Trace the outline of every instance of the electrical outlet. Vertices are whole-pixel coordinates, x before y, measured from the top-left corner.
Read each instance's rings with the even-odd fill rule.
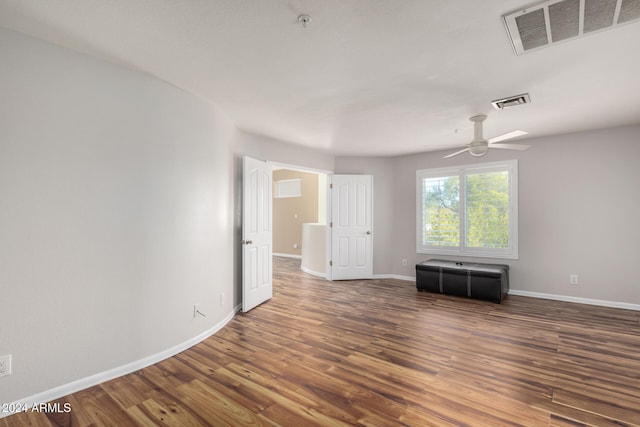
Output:
[[[219,301],[220,305],[224,305],[224,299],[225,295],[224,292],[221,292],[219,296]]]
[[[5,356],[0,356],[0,377],[11,375],[11,355],[3,355]]]
[[[402,259],[401,262],[402,266],[405,267],[409,264],[408,263],[407,259]]]
[[[571,274],[570,276],[569,283],[572,285],[578,285],[579,283],[578,279],[578,275],[576,274]]]

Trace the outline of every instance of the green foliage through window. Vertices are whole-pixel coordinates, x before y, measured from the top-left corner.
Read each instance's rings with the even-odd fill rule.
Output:
[[[417,171],[418,235],[417,252],[466,253],[470,255],[487,256],[517,257],[517,161],[497,163],[475,165],[467,167]]]
[[[448,177],[428,178],[423,180],[423,186],[424,236],[423,240],[425,244],[436,246],[458,246],[460,241],[459,212],[459,176]]]
[[[506,171],[488,173],[472,174],[466,176],[466,246],[480,248],[508,248],[509,242],[509,177]]]

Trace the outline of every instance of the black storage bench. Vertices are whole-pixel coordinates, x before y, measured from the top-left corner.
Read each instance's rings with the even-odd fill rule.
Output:
[[[454,295],[492,301],[500,303],[505,297],[509,288],[508,265],[497,264],[470,263],[431,259],[416,265],[416,284],[418,291],[424,291]]]

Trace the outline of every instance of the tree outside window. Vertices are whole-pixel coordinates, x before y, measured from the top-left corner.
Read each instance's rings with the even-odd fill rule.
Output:
[[[417,171],[417,251],[421,253],[435,253],[506,258],[517,258],[517,162],[513,160],[508,162],[490,163],[457,168],[422,170]]]

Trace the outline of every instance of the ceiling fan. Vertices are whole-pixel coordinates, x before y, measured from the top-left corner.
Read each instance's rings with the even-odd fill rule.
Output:
[[[525,150],[531,147],[529,145],[509,144],[503,144],[499,142],[527,134],[525,131],[517,130],[486,140],[483,137],[483,123],[487,116],[485,115],[477,115],[470,118],[470,121],[474,123],[474,139],[469,143],[465,149],[455,152],[444,157],[445,158],[450,158],[467,151],[473,156],[479,157],[484,155],[488,152],[489,148],[494,148],[516,150]]]

